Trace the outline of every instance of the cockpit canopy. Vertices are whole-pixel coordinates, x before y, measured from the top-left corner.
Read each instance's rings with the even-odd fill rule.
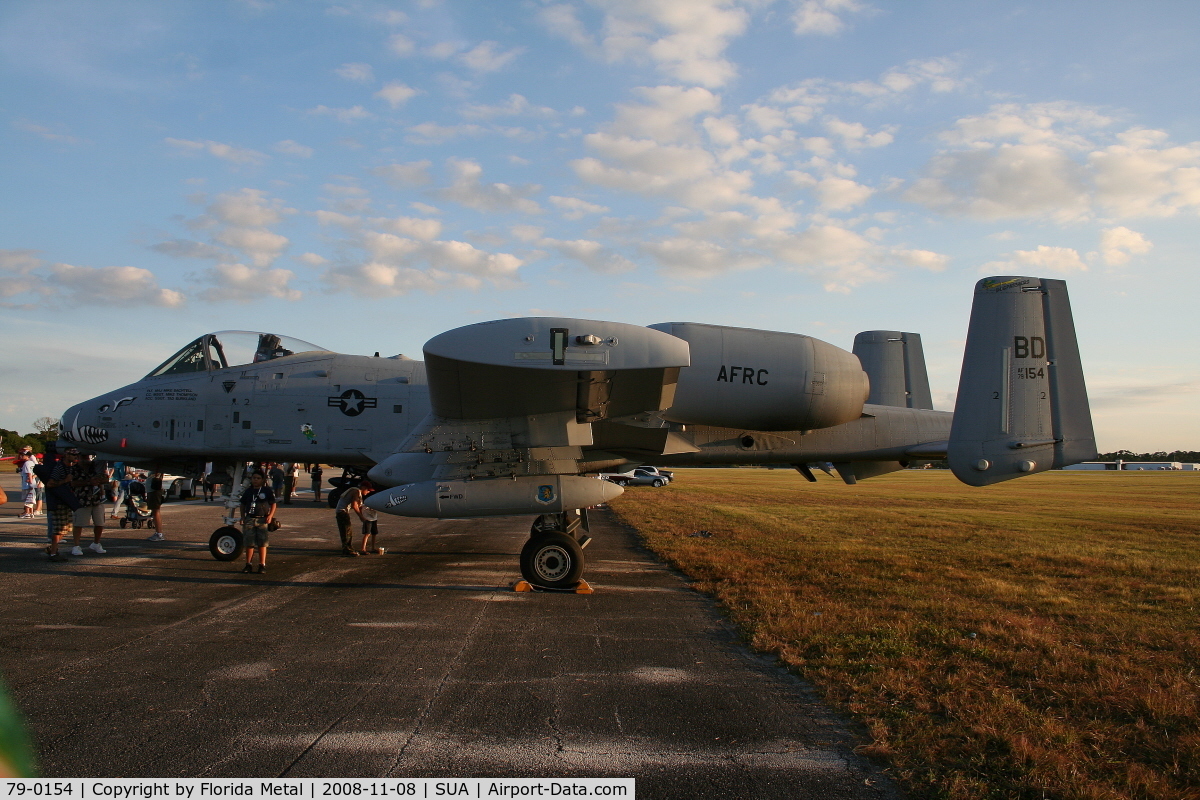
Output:
[[[204,335],[190,343],[146,376],[151,377],[196,373],[262,362],[306,352],[325,351],[322,347],[294,338],[276,334],[245,331],[222,331]]]

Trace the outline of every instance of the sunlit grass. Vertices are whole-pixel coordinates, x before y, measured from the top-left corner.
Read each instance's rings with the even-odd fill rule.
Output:
[[[1051,472],[980,490],[961,485],[946,471],[905,471],[848,486],[831,477],[810,485],[794,472],[759,470],[676,470],[676,482],[662,489],[633,489],[611,504],[648,544],[720,600],[754,647],[774,653],[867,726],[871,740],[862,750],[886,759],[914,796],[941,798],[1200,798],[1200,474]]]

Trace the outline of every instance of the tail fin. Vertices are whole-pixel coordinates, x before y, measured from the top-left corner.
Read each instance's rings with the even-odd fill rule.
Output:
[[[1093,428],[1066,285],[1058,280],[1006,276],[982,279],[976,286],[948,452],[950,466],[955,475],[966,484],[982,486],[1094,458],[1096,454]]]
[[[922,409],[933,409],[931,395],[920,334],[891,331],[865,331],[856,335],[853,349],[870,381],[870,393],[866,403]]]

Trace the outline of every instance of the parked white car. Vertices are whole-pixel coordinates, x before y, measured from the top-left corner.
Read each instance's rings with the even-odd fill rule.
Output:
[[[664,486],[671,481],[673,473],[649,466],[643,466],[621,473],[601,473],[601,478],[622,486],[633,486],[648,485],[658,487]]]

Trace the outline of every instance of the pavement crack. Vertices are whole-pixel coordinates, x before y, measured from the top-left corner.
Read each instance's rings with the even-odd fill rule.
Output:
[[[345,720],[349,716],[350,712],[357,708],[358,703],[356,703],[343,714],[332,722],[314,738],[312,742],[299,753],[276,777],[283,778],[309,753],[320,743],[322,739]]]
[[[462,663],[465,654],[471,647],[492,603],[493,591],[484,603],[478,606],[470,627],[467,631],[458,650],[448,663],[438,683],[434,688],[418,715],[411,731],[397,752],[395,758],[383,776],[391,776],[399,765],[409,747],[422,733],[426,722],[434,705],[440,698],[452,675]]]

